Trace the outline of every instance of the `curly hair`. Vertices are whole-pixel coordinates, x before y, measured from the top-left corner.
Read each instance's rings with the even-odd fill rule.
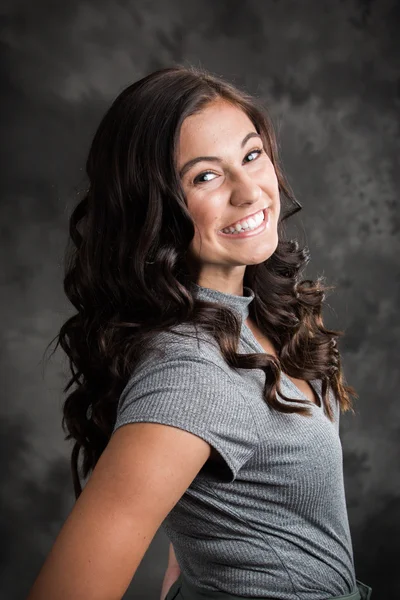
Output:
[[[310,260],[309,251],[295,240],[285,239],[284,220],[302,208],[294,196],[280,166],[276,138],[271,120],[262,102],[223,79],[201,68],[178,65],[153,72],[123,90],[103,117],[92,141],[86,164],[89,186],[70,216],[68,241],[65,253],[64,291],[77,312],[65,321],[55,338],[67,356],[72,375],[64,389],[64,394],[74,386],[64,401],[62,425],[66,440],[75,440],[71,455],[72,480],[76,499],[82,491],[80,476],[86,477],[92,471],[111,437],[119,398],[141,356],[150,348],[154,336],[183,322],[202,327],[214,337],[226,362],[233,368],[262,369],[266,373],[264,399],[272,409],[286,413],[295,412],[308,417],[311,413],[306,401],[288,398],[280,391],[280,371],[301,379],[321,379],[323,401],[329,420],[334,418],[328,395],[331,386],[342,411],[353,410],[349,395],[358,396],[353,388],[345,384],[336,340],[344,332],[326,329],[321,315],[326,289],[321,277],[314,281],[300,279],[300,273]],[[246,267],[243,284],[255,291],[255,298],[249,306],[249,315],[263,333],[271,339],[278,354],[278,359],[263,353],[239,354],[240,321],[229,307],[196,299],[191,290],[191,282],[196,282],[196,270],[189,266],[188,247],[195,234],[195,225],[188,210],[176,165],[176,155],[181,127],[184,120],[217,99],[224,99],[245,112],[259,133],[277,175],[282,207],[278,224],[278,245],[273,254],[264,262]],[[283,398],[298,403],[295,407],[277,401],[277,390]],[[83,454],[81,471],[78,466],[81,449]]]

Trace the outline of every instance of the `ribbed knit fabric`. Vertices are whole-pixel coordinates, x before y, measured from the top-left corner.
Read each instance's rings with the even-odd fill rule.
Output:
[[[193,337],[183,337],[174,332],[162,333],[157,336],[157,352],[152,351],[140,362],[121,395],[115,429],[130,422],[157,422],[186,430],[204,439],[218,451],[225,463],[221,467],[208,461],[164,521],[162,527],[172,543],[184,577],[192,584],[207,591],[222,591],[251,598],[264,596],[281,600],[320,600],[353,592],[356,588],[353,554],[344,490],[342,449],[339,434],[339,408],[331,390],[329,400],[335,412],[334,424],[327,418],[321,396],[321,381],[311,381],[320,398],[321,406],[312,404],[312,417],[282,413],[270,408],[261,395],[266,377],[262,369],[233,369],[226,364],[214,339],[200,328],[196,341],[194,328],[185,324],[177,327],[176,331],[190,333]],[[263,349],[245,323],[254,292],[245,286],[243,296],[227,294],[193,284],[193,289],[198,298],[227,305],[241,317],[240,353],[264,353]],[[283,393],[291,398],[307,399],[288,377],[282,374],[281,385]]]

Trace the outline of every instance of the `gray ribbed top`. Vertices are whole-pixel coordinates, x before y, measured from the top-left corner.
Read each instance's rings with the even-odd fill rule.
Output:
[[[233,369],[225,363],[215,339],[201,329],[196,341],[194,328],[184,323],[174,330],[189,333],[193,337],[183,337],[174,332],[160,333],[157,338],[157,354],[149,353],[141,361],[121,394],[114,431],[129,422],[157,422],[181,428],[202,438],[215,448],[223,459],[223,465],[208,461],[161,525],[172,543],[184,577],[192,584],[207,591],[222,591],[251,598],[264,596],[278,600],[322,600],[351,593],[356,587],[352,545],[345,499],[342,450],[339,434],[339,407],[331,391],[329,399],[336,418],[332,424],[321,401],[321,381],[311,380],[322,405],[311,404],[312,417],[282,413],[270,408],[261,396],[266,377],[262,369]],[[228,305],[241,316],[240,353],[264,353],[263,349],[245,323],[255,292],[244,286],[244,296],[227,294],[193,284],[193,292],[197,298]],[[281,381],[282,393],[294,399],[307,399],[288,377],[282,374]],[[296,404],[280,398],[283,403]]]

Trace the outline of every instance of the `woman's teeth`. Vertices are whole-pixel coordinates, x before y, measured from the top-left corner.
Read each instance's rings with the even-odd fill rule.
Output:
[[[239,232],[255,229],[260,226],[260,225],[264,220],[264,211],[261,211],[253,217],[251,217],[245,221],[243,221],[239,224],[232,226],[226,228],[222,230],[223,233],[230,234],[241,233]]]

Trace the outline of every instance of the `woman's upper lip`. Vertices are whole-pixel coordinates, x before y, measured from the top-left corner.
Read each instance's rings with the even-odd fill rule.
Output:
[[[238,222],[246,220],[252,217],[261,211],[264,211],[268,209],[270,207],[265,207],[263,208],[258,210],[244,217],[240,218],[228,225],[224,226],[221,230],[226,228],[228,227],[235,226]]]

